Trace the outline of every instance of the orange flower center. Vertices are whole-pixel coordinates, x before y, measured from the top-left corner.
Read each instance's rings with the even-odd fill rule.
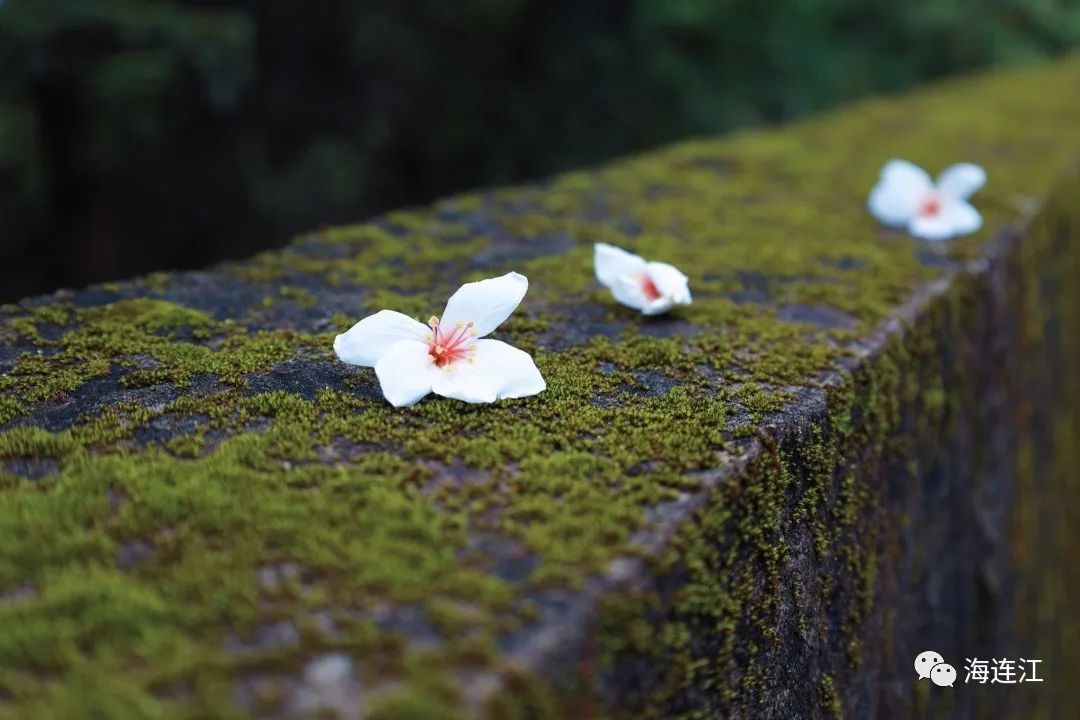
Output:
[[[427,325],[432,328],[432,333],[428,336],[429,354],[433,361],[438,367],[442,368],[457,360],[467,359],[471,356],[472,346],[472,341],[475,335],[473,322],[457,322],[453,328],[447,330],[441,328],[439,318],[432,315]]]

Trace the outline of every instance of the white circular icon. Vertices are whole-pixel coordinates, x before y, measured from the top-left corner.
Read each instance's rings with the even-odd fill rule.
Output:
[[[931,678],[931,671],[935,665],[941,664],[945,661],[940,654],[934,651],[924,651],[916,657],[914,664],[915,669],[920,679]],[[954,676],[956,671],[953,671]]]
[[[936,685],[943,687],[947,686],[952,687],[955,681],[957,673],[954,667],[946,663],[939,663],[932,668],[930,677]]]

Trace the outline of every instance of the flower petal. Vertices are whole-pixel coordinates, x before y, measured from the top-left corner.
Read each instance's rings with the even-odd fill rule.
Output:
[[[952,222],[942,211],[932,216],[920,215],[913,219],[909,226],[909,232],[916,237],[932,241],[942,241],[951,238],[955,233]]]
[[[395,344],[403,340],[422,340],[430,328],[399,312],[383,310],[361,320],[346,332],[337,336],[334,342],[334,350],[341,360],[348,363],[368,367],[374,367],[379,358]]]
[[[943,212],[948,215],[953,224],[954,234],[959,235],[965,235],[973,233],[980,229],[983,221],[981,215],[971,204],[964,200],[957,199],[945,204]]]
[[[948,239],[957,235],[965,235],[974,232],[982,226],[982,219],[977,210],[966,201],[956,199],[946,198],[938,214],[931,217],[921,216],[912,221],[910,231],[913,235],[929,240],[938,241]]]
[[[670,296],[663,296],[655,300],[649,301],[641,310],[642,314],[649,316],[664,314],[670,310],[676,303]]]
[[[619,248],[605,243],[595,243],[594,248],[594,266],[597,279],[601,284],[613,290],[623,277],[637,278],[647,270],[647,262],[642,258]]]
[[[983,186],[986,182],[987,176],[984,170],[980,166],[969,163],[961,163],[952,166],[945,170],[939,177],[937,183],[938,190],[943,194],[951,198],[963,200],[968,198]]]
[[[612,294],[619,303],[636,310],[644,310],[650,302],[644,293],[640,275],[629,276],[625,275],[617,278],[611,288]]]
[[[491,403],[497,399],[497,394],[491,384],[484,379],[469,362],[455,362],[443,368],[438,368],[438,372],[434,379],[432,390],[438,395],[471,403]]]
[[[503,276],[465,284],[450,297],[440,321],[442,327],[452,327],[459,322],[473,322],[476,335],[481,336],[489,334],[505,321],[519,304],[527,291],[528,281],[526,277],[514,271]]]
[[[546,383],[535,364],[533,358],[526,352],[497,340],[484,339],[476,342],[473,364],[478,371],[489,374],[499,398],[518,398],[538,394],[546,389]]]
[[[405,340],[395,344],[379,358],[375,365],[375,371],[385,398],[396,407],[411,406],[431,392],[434,376],[439,371],[428,352],[428,345],[424,342]]]
[[[878,184],[872,189],[868,201],[868,209],[878,220],[887,225],[894,226],[906,225],[915,217],[922,202],[934,186],[928,174],[916,165],[903,160],[892,160],[884,166]]]
[[[484,339],[476,341],[471,362],[455,362],[439,371],[433,384],[433,390],[436,394],[473,403],[488,403],[498,399],[526,397],[537,394],[546,389],[546,384],[530,355],[501,341]]]
[[[648,262],[648,273],[655,286],[662,296],[670,299],[673,304],[689,304],[691,300],[687,276],[670,264],[661,262]]]

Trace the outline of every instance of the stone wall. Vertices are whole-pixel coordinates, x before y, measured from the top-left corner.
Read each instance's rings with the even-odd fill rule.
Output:
[[[330,716],[392,718],[495,717],[1056,717],[1080,708],[1074,685],[1078,572],[1072,569],[1080,397],[1080,128],[1080,62],[953,82],[907,97],[869,102],[796,126],[691,142],[529,186],[474,193],[356,225],[313,232],[282,251],[200,273],[167,274],[33,299],[0,309],[0,718]],[[335,361],[333,336],[370,311],[390,307],[426,319],[460,283],[512,270],[531,278],[527,300],[496,335],[532,352],[549,385],[540,396],[479,407],[431,397],[409,410],[383,402],[372,372]],[[986,220],[983,231],[940,248],[882,229],[865,213],[865,197],[883,163],[896,155],[938,170],[959,159],[981,163],[991,180],[975,199]],[[666,317],[646,319],[615,305],[592,279],[591,244],[616,243],[687,269],[696,301]],[[1040,657],[1042,685],[963,685],[964,657]],[[915,680],[913,658],[934,648],[961,671],[951,690]]]

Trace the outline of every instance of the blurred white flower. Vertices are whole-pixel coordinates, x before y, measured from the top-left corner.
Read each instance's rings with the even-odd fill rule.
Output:
[[[495,330],[517,307],[528,289],[528,279],[516,272],[504,276],[465,284],[450,297],[441,318],[432,316],[427,326],[398,312],[383,310],[362,320],[335,339],[334,349],[339,358],[347,363],[374,368],[385,397],[395,407],[411,406],[430,393],[474,403],[489,403],[499,399],[530,396],[545,391],[546,384],[529,354],[497,340],[479,339]]]
[[[914,236],[929,240],[940,241],[977,231],[982,226],[982,217],[967,199],[986,183],[987,175],[981,167],[968,163],[953,165],[942,173],[935,184],[925,171],[912,163],[902,160],[891,160],[884,167],[877,185],[871,191],[868,202],[869,211],[884,224],[894,227],[904,227]]]
[[[594,266],[598,281],[610,290],[617,301],[646,315],[658,315],[666,312],[676,305],[689,305],[692,300],[688,285],[688,278],[674,266],[661,262],[651,262],[617,247],[603,243],[595,243],[594,248]]]

